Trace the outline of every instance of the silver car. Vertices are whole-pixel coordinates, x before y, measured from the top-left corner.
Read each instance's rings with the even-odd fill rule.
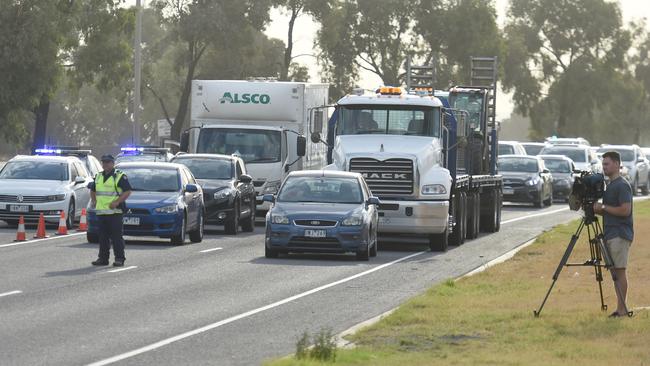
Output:
[[[639,190],[645,195],[650,194],[650,162],[647,157],[638,145],[602,145],[599,150],[599,153],[604,153],[608,151],[617,151],[621,156],[622,167],[626,169],[627,171],[626,177],[632,187],[634,195],[638,194]]]

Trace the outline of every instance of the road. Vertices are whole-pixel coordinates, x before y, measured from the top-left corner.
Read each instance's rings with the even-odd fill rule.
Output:
[[[539,210],[517,206],[507,206],[504,210],[502,232],[483,236],[443,253],[431,253],[417,240],[382,240],[379,255],[368,262],[357,262],[353,256],[294,255],[274,260],[264,258],[262,226],[253,233],[226,237],[218,227],[210,228],[203,243],[176,247],[159,240],[127,242],[127,266],[117,271],[112,267],[94,267],[89,264],[97,255],[97,246],[87,243],[83,234],[12,245],[16,230],[0,225],[0,365],[83,365],[87,364],[154,365],[190,364],[197,365],[250,365],[293,352],[296,339],[304,330],[315,331],[327,326],[337,333],[353,325],[387,311],[434,284],[465,273],[484,264],[557,224],[580,217],[562,204]],[[28,227],[29,238],[36,229]]]

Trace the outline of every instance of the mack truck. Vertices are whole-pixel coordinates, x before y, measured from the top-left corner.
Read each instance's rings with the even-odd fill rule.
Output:
[[[432,251],[446,251],[449,245],[462,245],[466,239],[476,238],[480,231],[495,232],[500,229],[502,201],[502,178],[497,173],[498,127],[495,117],[497,59],[493,57],[472,58],[470,86],[457,86],[445,91],[435,91],[433,69],[429,66],[413,66],[407,61],[407,87],[383,87],[369,93],[360,88],[337,101],[328,125],[330,132],[326,135],[319,119],[324,109],[315,109],[312,113],[315,122],[311,124],[311,141],[320,141],[329,147],[327,169],[361,172],[372,193],[380,198],[378,231],[382,234],[425,236]]]
[[[309,117],[309,109],[327,103],[329,86],[324,84],[293,82],[282,82],[258,78],[249,80],[196,80],[192,81],[190,120],[190,127],[182,133],[180,150],[184,152],[236,155],[242,158],[253,180],[256,193],[256,209],[261,213],[268,211],[269,203],[262,200],[264,194],[275,194],[284,178],[290,171],[297,170],[322,169],[326,164],[327,149],[323,145],[308,142],[304,135],[308,133]]]

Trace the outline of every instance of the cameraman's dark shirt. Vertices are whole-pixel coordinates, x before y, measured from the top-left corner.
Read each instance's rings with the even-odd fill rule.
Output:
[[[614,216],[604,212],[604,231],[605,239],[608,240],[618,237],[631,241],[633,240],[633,218],[632,213],[627,217]],[[633,199],[632,190],[629,183],[620,176],[608,184],[604,193],[603,204],[612,207],[617,207],[629,202],[632,205]]]

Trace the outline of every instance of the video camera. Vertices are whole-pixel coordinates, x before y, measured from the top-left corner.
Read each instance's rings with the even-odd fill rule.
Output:
[[[575,178],[571,193],[569,199],[569,205],[572,210],[577,211],[583,208],[586,212],[590,212],[594,203],[603,197],[605,188],[605,179],[603,174],[590,172],[591,171],[581,171],[579,176]]]

